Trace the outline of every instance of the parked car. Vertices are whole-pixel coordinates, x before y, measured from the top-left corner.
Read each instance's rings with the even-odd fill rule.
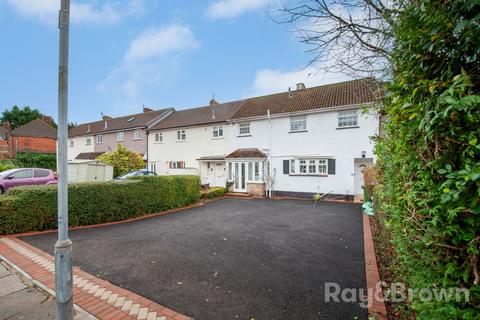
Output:
[[[18,186],[31,185],[42,185],[57,184],[57,178],[53,171],[48,169],[36,168],[16,168],[0,172],[0,193],[6,192],[9,188]]]
[[[131,171],[119,176],[113,180],[124,180],[128,179],[132,177],[145,176],[157,176],[157,174],[155,172],[146,170],[138,170],[134,171]]]

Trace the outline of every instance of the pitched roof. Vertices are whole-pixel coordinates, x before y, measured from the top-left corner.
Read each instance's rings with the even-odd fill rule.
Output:
[[[1,135],[5,136],[8,132],[8,130],[2,126],[0,126],[0,135]]]
[[[76,157],[75,159],[78,160],[93,160],[97,158],[99,156],[105,153],[103,152],[86,152],[84,153],[79,153]]]
[[[237,119],[261,116],[266,116],[268,109],[273,114],[297,112],[335,107],[348,106],[373,102],[381,96],[380,83],[372,78],[364,78],[364,79],[348,81],[292,91],[275,94],[247,99],[240,109],[230,118]]]
[[[163,109],[144,112],[120,117],[112,118],[105,120],[101,120],[93,122],[81,124],[69,130],[69,137],[82,136],[82,135],[93,134],[112,131],[125,129],[129,129],[148,126],[152,121],[161,116],[168,111],[173,110],[170,108]],[[105,128],[105,121],[107,121],[107,128]]]
[[[16,128],[10,132],[10,135],[14,136],[37,137],[49,138],[53,139],[57,139],[57,130],[51,126],[41,119],[35,119],[21,126]]]
[[[227,158],[266,158],[266,154],[257,148],[241,148],[243,149],[237,149],[225,157]]]
[[[173,112],[172,114],[151,128],[152,130],[159,129],[165,129],[183,127],[205,124],[223,122],[229,119],[232,114],[241,106],[244,100],[236,101],[216,104],[215,106],[206,106],[195,108],[182,110]]]

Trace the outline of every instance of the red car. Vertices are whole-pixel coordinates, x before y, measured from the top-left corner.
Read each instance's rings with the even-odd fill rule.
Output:
[[[57,178],[53,171],[48,169],[34,168],[16,168],[0,172],[0,193],[6,192],[9,188],[17,186],[32,185],[42,185],[57,184]]]

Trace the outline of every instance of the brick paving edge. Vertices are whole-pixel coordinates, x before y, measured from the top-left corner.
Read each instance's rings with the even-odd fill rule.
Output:
[[[55,298],[56,296],[54,291],[35,279],[7,258],[0,254],[0,260],[5,263],[16,272],[20,275],[22,279],[30,285],[35,287],[39,289],[51,297]],[[74,310],[81,314],[82,319],[96,320],[100,320],[99,319],[80,307],[74,303]]]
[[[384,299],[378,300],[371,296],[369,292],[375,292],[377,284],[380,282],[380,277],[376,258],[375,247],[370,221],[370,217],[362,212],[363,226],[364,248],[365,266],[367,290],[369,294],[368,299],[369,303],[368,310],[369,316],[375,316],[379,320],[388,320],[385,303]]]

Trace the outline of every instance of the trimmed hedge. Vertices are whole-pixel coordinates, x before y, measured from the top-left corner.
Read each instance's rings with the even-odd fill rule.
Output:
[[[225,188],[219,187],[214,187],[205,192],[204,191],[201,195],[201,199],[211,199],[219,197],[222,197],[225,193],[226,192]]]
[[[197,176],[163,176],[159,177],[143,177],[125,181],[69,184],[69,223],[70,227],[117,221],[185,206],[198,201],[200,197],[200,182]],[[48,230],[57,228],[57,186],[30,186],[28,187],[20,187],[9,190],[5,196],[0,197],[0,234]]]

